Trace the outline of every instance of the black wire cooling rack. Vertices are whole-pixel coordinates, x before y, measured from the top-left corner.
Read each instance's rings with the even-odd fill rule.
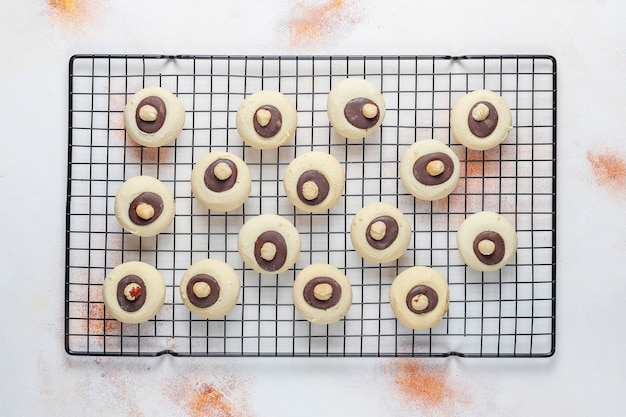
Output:
[[[65,320],[66,352],[77,355],[282,356],[393,356],[540,357],[555,353],[556,255],[556,60],[549,56],[166,56],[76,55],[69,63],[69,122]],[[137,259],[155,265],[166,280],[166,302],[155,318],[140,325],[121,324],[108,315],[102,301],[102,282],[110,270],[120,263]],[[290,219],[301,233],[302,251],[295,268],[279,275],[261,276],[244,265],[237,252],[237,231],[246,220],[260,213],[276,213]],[[397,323],[388,302],[389,287],[396,274],[413,265],[433,266],[448,278],[451,296],[448,314],[430,331],[412,331]],[[514,128],[503,145],[485,152],[469,151],[450,137],[449,116],[451,105],[466,92],[482,88],[494,90],[503,96],[512,109]],[[310,150],[330,152],[341,162],[347,177],[344,197],[325,214],[308,214],[295,209],[284,196],[281,179],[290,160]],[[404,150],[416,140],[434,138],[448,144],[461,160],[462,173],[458,188],[448,197],[435,203],[416,200],[398,182],[398,162]],[[205,153],[218,150],[232,152],[247,161],[253,178],[252,193],[243,207],[227,214],[210,213],[193,200],[189,181],[193,164]],[[186,127],[173,144],[156,149],[143,148],[126,137],[122,117],[126,100],[141,87],[160,85],[177,95],[186,106]],[[176,217],[171,227],[157,237],[140,238],[123,231],[113,215],[114,194],[125,179],[141,174],[156,176],[171,189],[176,199]],[[510,220],[517,230],[520,245],[513,261],[499,272],[479,273],[466,268],[459,256],[455,239],[457,227],[468,214],[483,210],[497,211]],[[406,215],[414,230],[409,251],[396,262],[380,265],[361,260],[350,244],[349,229],[353,215],[364,205],[379,201],[395,205]],[[299,113],[296,137],[278,149],[261,151],[245,146],[235,130],[236,109],[245,96],[262,89],[279,90],[293,100]],[[297,273],[311,263],[331,263],[343,271],[353,284],[354,302],[345,319],[327,326],[314,325],[301,318],[292,305],[291,286]],[[326,98],[332,84],[348,76],[366,78],[381,88],[388,110],[381,130],[363,140],[347,141],[331,129],[326,112]],[[224,319],[208,320],[190,314],[179,297],[178,284],[188,265],[208,257],[224,260],[236,270],[243,284],[239,304]]]

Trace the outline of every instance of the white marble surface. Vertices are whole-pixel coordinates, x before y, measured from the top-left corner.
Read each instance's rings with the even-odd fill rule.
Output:
[[[626,84],[623,74],[626,61],[625,5],[617,1],[580,1],[474,2],[356,1],[243,2],[162,1],[26,0],[18,2],[3,1],[0,16],[0,97],[2,129],[0,159],[0,303],[3,319],[0,323],[0,402],[3,415],[19,416],[70,415],[194,416],[207,415],[261,416],[356,415],[417,416],[445,415],[508,416],[549,415],[621,415],[626,407],[626,368],[623,296],[626,290],[621,258],[626,248],[624,210],[626,203],[626,143],[621,123],[625,113]],[[261,54],[493,54],[546,53],[558,59],[558,228],[557,351],[551,359],[449,359],[440,360],[338,359],[276,359],[84,358],[67,356],[63,348],[65,191],[67,144],[67,69],[69,56],[78,53]]]

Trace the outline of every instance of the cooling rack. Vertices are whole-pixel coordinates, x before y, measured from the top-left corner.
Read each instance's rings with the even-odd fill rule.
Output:
[[[389,357],[456,356],[473,357],[543,357],[555,353],[556,246],[556,60],[550,56],[245,56],[75,55],[69,61],[69,100],[65,320],[65,347],[68,354],[127,356],[292,356]],[[165,303],[154,319],[139,325],[121,324],[108,315],[102,301],[102,284],[107,273],[119,263],[134,260],[149,262],[163,274],[167,291]],[[237,234],[241,225],[252,216],[272,212],[292,220],[302,236],[302,252],[294,268],[279,275],[261,276],[244,265],[237,252]],[[413,265],[433,266],[447,278],[450,288],[450,309],[442,321],[429,331],[412,331],[397,323],[388,302],[389,287],[396,274]],[[347,175],[344,197],[325,214],[308,214],[293,208],[283,193],[281,177],[292,158],[312,150],[329,152],[340,161]],[[514,129],[503,144],[487,152],[469,151],[455,141],[450,132],[449,115],[452,104],[465,93],[482,88],[494,90],[503,96],[512,109]],[[416,140],[433,138],[448,144],[459,157],[462,168],[459,186],[449,197],[433,203],[413,199],[398,181],[398,162],[404,150]],[[194,162],[209,151],[231,151],[248,162],[253,180],[251,196],[242,208],[226,214],[209,212],[192,199],[189,179]],[[141,174],[156,176],[171,189],[176,199],[176,217],[171,227],[157,237],[140,238],[123,231],[113,215],[114,194],[125,179]],[[499,272],[481,273],[470,270],[462,263],[455,243],[456,230],[466,216],[479,210],[495,210],[510,220],[517,230],[520,245],[513,261]],[[142,148],[126,136],[122,116],[125,103],[140,87],[161,85],[181,98],[186,110],[185,128],[173,144],[156,149]],[[294,138],[280,149],[261,151],[245,146],[235,130],[236,109],[245,96],[262,89],[280,90],[295,102],[298,112],[298,127]],[[413,229],[410,250],[396,262],[381,265],[362,260],[350,244],[349,229],[353,215],[364,205],[379,201],[396,205],[407,217]],[[312,325],[301,317],[292,305],[291,287],[296,274],[310,263],[330,263],[342,270],[353,284],[354,302],[345,319],[330,325]],[[366,78],[381,88],[388,110],[380,131],[362,140],[347,141],[331,129],[326,112],[326,96],[334,83],[348,76]],[[224,319],[208,320],[190,314],[179,297],[178,284],[188,265],[208,257],[223,260],[235,269],[243,283],[239,303]]]

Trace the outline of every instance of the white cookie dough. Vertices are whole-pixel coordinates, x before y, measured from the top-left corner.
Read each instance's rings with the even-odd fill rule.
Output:
[[[119,265],[113,269],[105,279],[103,286],[103,300],[107,312],[118,321],[125,323],[142,323],[154,317],[163,305],[165,299],[166,287],[161,274],[152,266],[144,262],[130,261]]]
[[[392,283],[389,296],[391,307],[398,321],[408,328],[419,330],[425,330],[433,327],[441,320],[448,310],[449,300],[449,287],[445,278],[436,270],[428,267],[420,266],[415,266],[404,271],[397,276]]]
[[[309,152],[294,159],[289,165],[284,175],[283,184],[287,197],[293,205],[304,211],[315,213],[325,211],[335,204],[343,194],[345,183],[345,175],[343,169],[338,160],[328,153],[318,152]]]
[[[294,225],[282,217],[274,214],[263,214],[252,218],[244,223],[238,235],[238,251],[244,262],[254,270],[263,274],[276,274],[286,271],[295,264],[300,254],[301,242],[300,235]]]
[[[327,110],[330,123],[337,132],[348,139],[358,139],[369,135],[379,128],[384,119],[386,110],[383,96],[377,87],[369,81],[359,78],[347,78],[334,85],[329,93],[327,101]]]
[[[196,262],[190,266],[184,274],[179,286],[180,295],[184,303],[191,312],[201,317],[213,319],[223,317],[235,307],[239,297],[241,285],[239,278],[233,268],[225,262],[213,259],[206,259]]]
[[[162,232],[172,223],[175,213],[175,205],[174,198],[166,185],[154,177],[148,176],[136,176],[125,181],[120,187],[115,196],[114,211],[116,218],[123,228],[135,235],[143,237],[153,236]]]
[[[240,158],[230,153],[224,152],[210,152],[202,157],[194,166],[191,177],[191,186],[193,195],[205,208],[221,212],[227,212],[235,209],[244,204],[251,191],[251,177],[247,164]]]
[[[457,243],[460,255],[464,262],[472,269],[487,272],[497,270],[508,264],[516,252],[518,241],[515,229],[507,219],[495,212],[484,211],[473,214],[465,219],[459,228],[457,234]]]
[[[238,133],[245,143],[256,149],[270,149],[278,147],[290,139],[295,133],[297,126],[297,114],[295,106],[289,98],[280,92],[269,90],[262,90],[251,95],[242,102],[237,111],[236,120],[236,126]]]
[[[185,110],[180,100],[174,95],[162,87],[147,87],[135,93],[127,103],[124,112],[125,127],[129,136],[139,144],[148,147],[159,147],[170,143],[179,135],[183,128],[185,120]]]
[[[443,143],[436,140],[429,139],[416,142],[405,151],[400,161],[400,179],[405,188],[415,197],[423,200],[432,201],[446,197],[456,188],[460,175],[460,165],[458,157],[450,148]]]
[[[312,264],[303,269],[297,276],[293,286],[293,298],[296,309],[302,316],[312,323],[319,324],[327,324],[335,322],[343,318],[348,311],[352,303],[352,289],[348,278],[336,267],[326,264]]]
[[[512,117],[510,109],[505,100],[495,92],[488,90],[476,90],[460,98],[454,105],[451,111],[450,124],[452,134],[457,141],[468,148],[476,150],[486,150],[494,147],[503,142],[512,129]],[[471,130],[470,123],[476,126],[477,131],[483,131],[479,136]],[[492,108],[487,107],[490,103]]]
[[[350,235],[353,246],[359,255],[372,262],[379,263],[389,262],[397,259],[405,253],[410,243],[411,235],[411,228],[407,219],[397,208],[386,203],[379,202],[368,205],[361,209],[355,216],[351,225]]]

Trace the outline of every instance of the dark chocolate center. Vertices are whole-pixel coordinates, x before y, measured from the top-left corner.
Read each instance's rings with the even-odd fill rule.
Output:
[[[378,122],[380,115],[380,111],[377,105],[373,101],[366,98],[356,98],[349,101],[344,108],[344,115],[349,123],[354,126],[361,129],[367,129],[373,127]],[[371,118],[364,117],[363,108],[367,103],[376,106],[377,112],[375,116]]]
[[[220,294],[220,288],[219,284],[215,278],[206,274],[197,274],[188,281],[186,288],[187,297],[192,304],[199,308],[206,308],[211,306],[217,302]],[[210,288],[210,293],[205,297],[198,297],[193,290],[194,285],[199,282],[202,282],[208,284]]]
[[[147,225],[155,221],[159,217],[163,210],[163,200],[158,194],[150,192],[143,192],[132,200],[129,206],[129,217],[132,222],[140,226]],[[137,207],[142,204],[149,204],[154,210],[154,214],[149,219],[144,219],[137,214]]]
[[[166,104],[159,96],[149,96],[142,100],[137,107],[135,117],[137,127],[142,131],[146,133],[154,133],[161,129],[165,121],[166,115]],[[153,121],[146,121],[141,119],[140,114],[141,108],[146,105],[149,105],[155,108],[157,112],[156,119]]]
[[[259,266],[263,269],[270,272],[278,270],[284,265],[287,257],[287,251],[288,249],[284,237],[278,232],[269,230],[260,234],[255,242],[254,249],[254,256]],[[265,243],[270,243],[274,245],[276,249],[276,253],[272,260],[265,260],[261,255],[261,249]]]
[[[435,290],[428,286],[424,285],[417,285],[410,290],[407,294],[406,299],[406,304],[410,311],[417,314],[421,314],[429,312],[433,310],[437,306],[438,300],[438,296]],[[413,299],[419,295],[423,295],[427,298],[428,302],[427,306],[424,308],[419,310],[413,307]]]
[[[437,152],[428,154],[421,157],[416,160],[413,166],[413,176],[422,184],[431,186],[443,184],[450,179],[454,171],[454,164],[450,156],[442,152]],[[439,161],[443,163],[444,171],[437,175],[431,175],[427,169],[428,164],[434,161]]]
[[[138,275],[127,275],[118,282],[117,289],[117,298],[119,306],[124,310],[128,312],[134,312],[139,310],[144,305],[146,298],[146,286],[143,280]],[[126,287],[131,284],[135,284],[139,286],[140,292],[135,300],[129,300],[124,293]]]
[[[492,231],[485,231],[478,234],[474,240],[473,245],[474,253],[481,262],[487,265],[495,265],[503,260],[505,252],[505,241],[499,233]],[[495,246],[495,249],[493,253],[489,255],[482,254],[479,250],[479,243],[483,240],[487,240],[493,242]]]
[[[371,221],[367,228],[366,233],[366,238],[368,242],[372,247],[376,249],[381,250],[385,249],[392,245],[396,239],[398,235],[399,227],[397,221],[393,217],[389,216],[380,216]],[[378,222],[383,222],[386,227],[385,235],[379,240],[374,239],[371,234],[371,229],[373,225]]]
[[[204,174],[204,183],[209,190],[216,192],[223,192],[232,188],[235,184],[237,180],[238,171],[235,163],[228,159],[218,159],[209,165]],[[231,169],[231,176],[222,180],[217,177],[215,173],[215,169],[220,163],[224,163]]]
[[[316,170],[308,170],[301,174],[297,183],[297,193],[300,200],[307,205],[314,206],[323,202],[329,194],[330,186],[326,177],[320,172]],[[308,181],[314,182],[318,189],[318,193],[316,197],[309,200],[303,194],[303,187],[305,183],[310,182]]]
[[[482,138],[486,137],[492,133],[495,129],[498,123],[498,115],[497,111],[494,106],[490,102],[482,101],[475,104],[470,110],[468,117],[468,126],[471,133],[478,137]],[[486,105],[489,110],[487,118],[481,121],[476,121],[472,115],[472,111],[480,104]]]
[[[282,126],[282,116],[279,110],[275,107],[271,105],[266,105],[259,107],[253,116],[253,126],[256,132],[261,136],[265,138],[269,138],[275,136],[280,130]],[[265,126],[261,126],[257,119],[257,114],[261,110],[266,110],[270,112],[271,117],[268,124]]]
[[[342,293],[341,287],[337,281],[332,278],[324,276],[325,277],[316,277],[310,280],[305,286],[303,293],[304,298],[307,303],[313,307],[316,308],[325,310],[334,306],[340,301]],[[331,297],[327,300],[321,300],[315,297],[314,291],[316,286],[320,284],[329,284],[332,289]]]

